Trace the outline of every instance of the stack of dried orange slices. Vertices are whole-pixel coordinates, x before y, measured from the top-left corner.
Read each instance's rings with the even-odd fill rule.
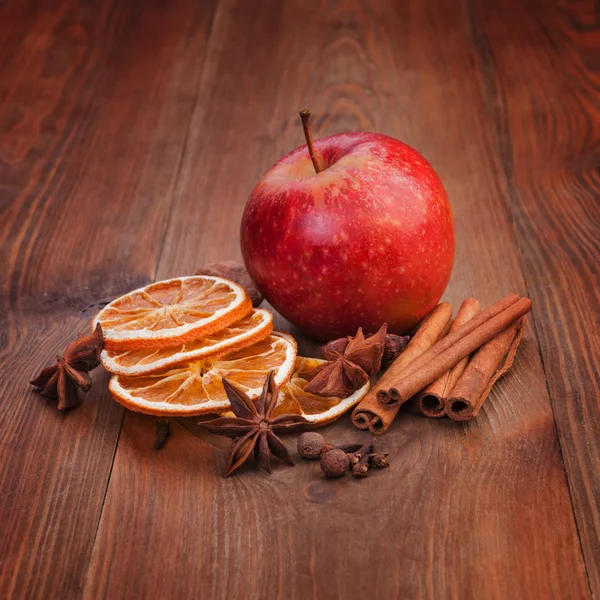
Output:
[[[131,410],[159,416],[188,416],[226,412],[231,408],[221,380],[225,378],[254,398],[258,397],[265,379],[271,370],[275,370],[275,380],[281,391],[277,412],[301,414],[316,425],[328,423],[338,417],[362,399],[368,390],[369,383],[346,399],[316,396],[302,391],[306,381],[301,375],[321,363],[318,359],[297,358],[297,344],[290,335],[273,331],[273,315],[265,309],[254,309],[242,286],[226,279],[212,276],[189,276],[158,282],[131,292],[115,300],[102,309],[92,322],[92,330],[99,322],[103,330],[105,345],[101,355],[102,365],[113,374],[108,387],[115,400]]]

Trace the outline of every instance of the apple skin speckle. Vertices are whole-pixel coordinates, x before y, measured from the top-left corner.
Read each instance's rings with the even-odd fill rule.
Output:
[[[261,179],[249,197],[241,223],[241,242],[243,257],[249,272],[271,305],[288,320],[318,339],[327,340],[354,334],[360,325],[371,333],[385,321],[393,333],[406,333],[422,320],[437,304],[446,287],[451,273],[455,249],[453,220],[447,195],[439,178],[429,163],[415,150],[393,138],[381,134],[356,132],[329,136],[316,141],[315,148],[326,168],[316,175],[305,145],[282,157]]]

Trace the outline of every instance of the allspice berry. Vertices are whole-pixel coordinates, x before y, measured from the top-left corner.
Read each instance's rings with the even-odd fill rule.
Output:
[[[305,432],[298,438],[297,447],[298,454],[303,458],[311,460],[319,458],[326,443],[325,439],[321,434],[314,432]]]
[[[342,450],[338,449],[334,449],[321,456],[320,467],[328,478],[338,478],[343,476],[349,467],[349,459],[347,454]]]

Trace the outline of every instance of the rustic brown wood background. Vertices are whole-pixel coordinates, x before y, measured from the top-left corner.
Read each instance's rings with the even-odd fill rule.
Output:
[[[0,598],[205,598],[209,599],[400,598],[600,598],[600,334],[599,320],[600,202],[600,7],[594,0],[321,0],[96,0],[3,1],[0,6]],[[478,420],[465,425],[403,413],[387,437],[393,467],[364,480],[324,481],[313,463],[278,469],[269,477],[250,469],[225,481],[220,476],[227,455],[223,447],[175,423],[172,438],[161,453],[153,451],[154,419],[125,411],[106,393],[106,373],[94,372],[95,386],[79,409],[62,415],[32,391],[27,381],[86,325],[100,303],[153,280],[190,273],[207,260],[239,258],[238,222],[252,184],[280,155],[303,142],[296,110],[306,104],[314,111],[316,136],[357,129],[388,133],[416,147],[432,162],[447,187],[455,215],[458,243],[454,273],[445,297],[456,306],[468,294],[488,304],[512,290],[532,297],[535,306],[515,368],[497,387]],[[356,434],[346,417],[327,431],[332,439],[349,440]],[[306,353],[315,346],[300,338]]]

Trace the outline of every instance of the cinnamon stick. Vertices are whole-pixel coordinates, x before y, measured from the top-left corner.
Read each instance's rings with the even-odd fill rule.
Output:
[[[524,316],[520,321],[514,324],[485,344],[473,354],[465,371],[456,384],[450,395],[446,400],[445,410],[449,417],[458,421],[466,421],[476,417],[496,381],[508,371],[513,363],[516,352],[521,339],[526,319]]]
[[[395,417],[401,404],[453,367],[460,361],[525,315],[531,308],[531,300],[511,294],[472,318],[454,332],[437,342],[408,365],[399,369],[396,360],[384,375],[353,412],[353,423],[361,429],[369,428],[372,433],[381,434],[385,432]]]
[[[521,298],[490,318],[488,312],[492,308],[494,314],[496,305],[474,317],[452,334],[445,337],[417,359],[411,363],[410,367],[403,373],[399,382],[395,385],[391,381],[388,393],[391,399],[393,392],[400,402],[405,401],[471,353],[526,314],[531,308],[531,301],[527,298]]]
[[[445,401],[467,366],[469,358],[465,357],[454,367],[445,373],[420,393],[418,400],[419,410],[426,416],[434,418],[445,416]],[[466,322],[481,311],[480,303],[476,300],[472,298],[467,298],[463,302],[451,327],[448,333],[453,333]]]
[[[442,337],[447,333],[452,316],[452,306],[447,303],[440,303],[425,320],[402,353],[392,364],[388,370],[393,368],[398,372],[406,368],[416,359],[430,348]],[[383,433],[389,426],[396,415],[392,411],[382,411],[380,415],[369,409],[370,404],[365,405],[365,398],[354,411],[352,417],[355,426],[361,429],[369,429],[373,432],[377,431]],[[369,395],[374,394],[374,398],[378,392],[386,393],[383,387],[375,386]]]

